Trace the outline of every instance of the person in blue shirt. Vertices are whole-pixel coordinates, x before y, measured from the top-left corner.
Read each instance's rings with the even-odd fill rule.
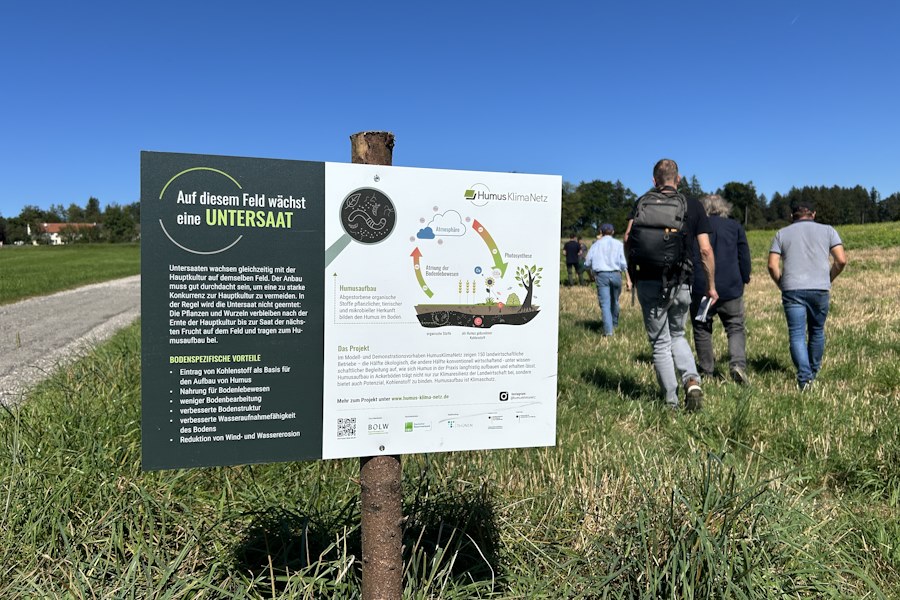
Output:
[[[619,298],[622,287],[622,275],[624,271],[627,289],[631,290],[631,281],[628,275],[623,243],[613,237],[614,233],[614,228],[612,224],[606,223],[600,226],[601,236],[590,248],[585,259],[585,268],[592,272],[597,285],[597,293],[603,322],[604,336],[611,336],[619,321]]]
[[[749,382],[746,370],[746,343],[744,294],[744,286],[751,281],[751,264],[750,251],[745,231],[737,221],[728,218],[733,205],[717,195],[708,195],[701,198],[701,203],[708,214],[710,227],[709,240],[715,256],[715,285],[720,298],[709,310],[704,320],[691,319],[692,329],[700,376],[712,376],[715,368],[715,358],[712,342],[714,316],[718,315],[726,332],[730,357],[729,370],[731,378],[742,386]],[[706,274],[703,269],[694,269],[692,290],[691,315],[696,317],[707,289]],[[693,264],[700,264],[699,245],[695,242]]]

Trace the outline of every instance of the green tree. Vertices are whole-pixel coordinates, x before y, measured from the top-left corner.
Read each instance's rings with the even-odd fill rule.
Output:
[[[38,241],[43,231],[42,222],[44,222],[44,211],[35,205],[25,205],[20,212],[19,218],[25,231],[24,237],[24,241],[28,242],[33,241]]]
[[[878,220],[878,204],[880,200],[880,194],[873,186],[869,192],[867,200],[864,207],[860,207],[861,223],[873,222]]]
[[[588,237],[592,237],[603,223],[608,222],[613,224],[618,231],[623,231],[628,215],[636,200],[636,195],[619,181],[614,182],[595,180],[590,182],[581,182],[572,195],[576,197],[571,201],[577,204],[579,211],[579,218],[570,223],[568,229],[564,229],[564,234],[578,234]]]
[[[900,193],[894,193],[880,201],[878,207],[879,221],[900,221]]]
[[[75,203],[71,203],[66,211],[66,221],[70,223],[78,223],[85,222],[85,214],[84,209],[79,206]]]
[[[740,222],[744,223],[745,228],[749,228],[750,224],[759,225],[764,224],[765,219],[760,208],[758,197],[753,183],[751,181],[747,183],[733,182],[726,183],[723,189],[719,191],[720,195],[734,206],[733,217]]]
[[[677,186],[677,191],[683,195],[683,196],[688,197],[691,195],[690,187],[688,181],[686,177],[682,177]]]
[[[134,240],[136,236],[136,232],[135,223],[129,214],[120,206],[116,204],[109,204],[106,208],[102,216],[102,224],[103,234],[106,241],[114,243],[129,242]]]
[[[579,196],[574,185],[569,182],[563,182],[562,188],[561,227],[561,237],[567,237],[576,232],[583,217],[583,207]]]
[[[83,217],[85,222],[96,223],[101,222],[101,217],[100,204],[98,199],[90,196],[85,207]]]
[[[123,206],[123,210],[127,213],[137,226],[139,226],[141,219],[140,211],[141,209],[140,201],[132,203]]]
[[[690,182],[688,186],[688,196],[697,199],[699,199],[706,194],[705,193],[702,188],[698,179],[694,174],[690,178]]]
[[[778,192],[775,192],[770,202],[768,203],[765,215],[768,224],[777,227],[781,227],[791,222],[791,211],[788,197],[782,195]]]
[[[49,208],[44,213],[43,218],[45,222],[50,222],[54,223],[65,222],[66,218],[66,211],[61,204],[51,204]]]
[[[27,225],[26,221],[19,217],[15,217],[7,219],[6,228],[6,242],[13,244],[17,242],[28,243],[30,239],[27,232]]]
[[[541,274],[543,267],[538,268],[535,264],[530,267],[517,267],[515,278],[522,287],[526,289],[526,295],[525,299],[522,303],[522,308],[527,310],[531,308],[531,304],[534,287],[539,287],[542,276]]]

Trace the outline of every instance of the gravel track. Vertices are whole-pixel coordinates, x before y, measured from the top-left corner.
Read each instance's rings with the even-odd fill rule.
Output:
[[[0,404],[11,406],[21,402],[28,389],[59,367],[77,358],[140,316],[140,275],[67,290],[51,295],[24,300],[13,304],[0,306]]]

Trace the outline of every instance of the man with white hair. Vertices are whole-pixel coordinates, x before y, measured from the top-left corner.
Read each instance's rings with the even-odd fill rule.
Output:
[[[749,381],[746,371],[746,353],[745,310],[743,298],[744,286],[750,282],[751,272],[750,252],[745,231],[737,221],[728,218],[733,206],[719,195],[705,195],[700,201],[708,215],[710,227],[709,240],[715,256],[715,285],[720,298],[707,312],[704,319],[691,319],[693,335],[700,376],[712,376],[715,369],[715,358],[712,342],[712,336],[714,317],[718,314],[727,335],[730,358],[729,371],[731,378],[736,382],[745,386]],[[706,272],[702,269],[694,269],[692,291],[691,314],[697,318],[701,303],[707,289]],[[694,243],[694,264],[700,264],[700,245]]]

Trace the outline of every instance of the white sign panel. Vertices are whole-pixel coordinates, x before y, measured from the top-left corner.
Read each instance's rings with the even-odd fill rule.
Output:
[[[557,176],[474,172],[326,163],[323,458],[555,445],[557,366],[559,229],[561,205],[561,178]]]

